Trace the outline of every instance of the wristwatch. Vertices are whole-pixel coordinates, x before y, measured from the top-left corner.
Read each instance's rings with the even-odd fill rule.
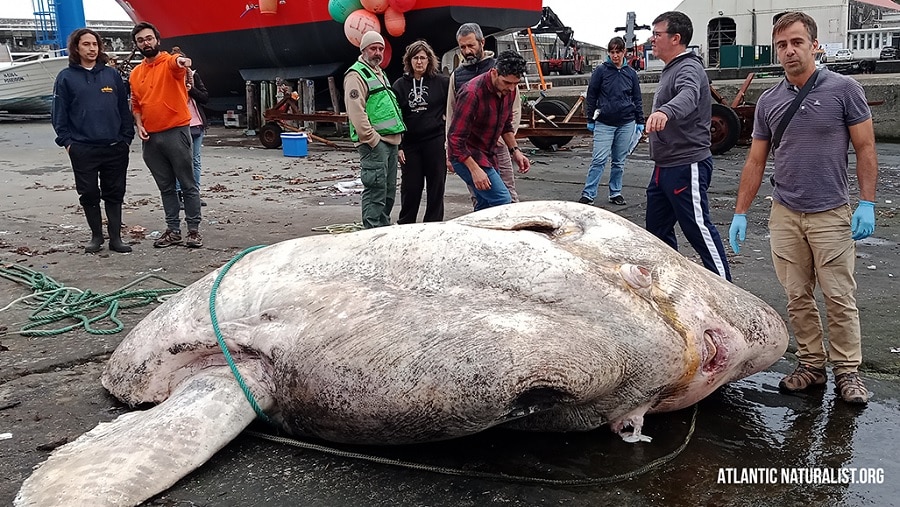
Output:
[[[516,146],[509,148],[509,151],[510,155],[514,155],[512,154],[516,151],[521,151],[521,150],[519,146]]]

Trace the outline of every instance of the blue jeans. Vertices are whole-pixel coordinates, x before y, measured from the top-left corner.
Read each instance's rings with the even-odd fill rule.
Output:
[[[475,211],[492,207],[511,203],[511,197],[509,192],[498,171],[491,167],[481,167],[489,178],[491,187],[487,190],[482,190],[475,188],[471,174],[467,166],[459,162],[454,161],[452,164],[455,172],[470,188],[474,190],[475,198]]]
[[[593,150],[591,162],[582,196],[592,201],[596,199],[598,191],[598,187],[608,159],[612,158],[609,179],[609,198],[621,195],[624,167],[630,141],[635,131],[635,122],[632,121],[620,126],[612,126],[597,121],[593,133]]]
[[[191,134],[192,142],[192,164],[195,183],[199,193],[200,187],[201,163],[201,153],[202,143],[204,135],[202,131],[197,135]],[[180,185],[176,180],[176,191],[181,191]]]

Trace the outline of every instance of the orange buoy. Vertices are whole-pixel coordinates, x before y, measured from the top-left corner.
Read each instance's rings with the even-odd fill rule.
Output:
[[[390,7],[398,12],[402,13],[406,12],[410,10],[415,6],[416,0],[389,0]]]
[[[385,48],[383,54],[383,59],[379,66],[383,69],[387,68],[390,62],[392,54],[392,47],[387,39],[385,39],[385,45],[384,43]]]
[[[344,23],[344,33],[348,40],[355,46],[359,46],[364,33],[372,30],[381,33],[381,24],[376,15],[364,9],[359,9],[349,14]]]
[[[389,5],[388,0],[361,0],[362,6],[370,12],[378,14],[382,13],[386,11]]]
[[[259,0],[259,9],[262,14],[268,14],[272,15],[277,13],[278,0]]]
[[[405,21],[405,16],[402,12],[396,11],[393,7],[389,7],[384,14],[384,22],[386,30],[391,36],[398,37],[402,35],[405,31],[406,22]]]

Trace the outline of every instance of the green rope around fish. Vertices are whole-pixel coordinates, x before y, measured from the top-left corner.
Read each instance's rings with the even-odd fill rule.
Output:
[[[111,335],[119,332],[125,327],[118,316],[120,310],[139,307],[164,301],[166,297],[181,290],[183,285],[153,274],[146,275],[114,291],[102,294],[63,285],[45,274],[20,265],[0,265],[0,277],[29,286],[32,290],[32,294],[19,298],[0,310],[5,311],[20,302],[37,308],[28,316],[29,322],[17,333],[23,336],[38,337],[54,336],[79,328],[92,335]],[[131,288],[149,279],[157,279],[174,286],[166,288],[131,290]],[[62,321],[75,323],[56,328],[45,327]],[[98,325],[105,320],[110,321],[114,327],[102,327]]]
[[[259,246],[250,247],[236,255],[223,266],[214,281],[210,291],[209,304],[209,309],[212,325],[216,339],[231,370],[242,390],[246,398],[259,418],[271,424],[271,420],[259,406],[256,400],[238,369],[229,350],[224,341],[218,322],[215,304],[217,294],[221,281],[232,266],[246,255],[254,251],[265,247],[267,245],[257,245]]]

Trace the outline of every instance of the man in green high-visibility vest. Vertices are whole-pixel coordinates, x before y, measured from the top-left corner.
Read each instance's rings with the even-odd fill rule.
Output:
[[[390,214],[395,200],[398,165],[398,149],[402,133],[406,130],[399,105],[388,80],[380,67],[384,57],[385,46],[383,37],[376,31],[368,31],[362,37],[360,46],[361,54],[358,60],[346,71],[344,79],[344,96],[350,127],[350,137],[359,151],[361,162],[361,178],[364,188],[361,199],[362,222],[365,229],[391,225]]]

